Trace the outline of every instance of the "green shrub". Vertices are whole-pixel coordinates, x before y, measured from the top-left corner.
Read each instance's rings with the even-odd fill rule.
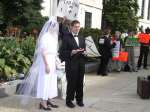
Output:
[[[25,56],[29,58],[31,61],[34,53],[36,40],[35,42],[35,39],[32,37],[26,37],[26,38],[22,40],[20,46],[21,44],[21,49],[25,52],[23,52]]]
[[[25,74],[28,70],[28,69],[32,62],[32,57],[34,52],[35,44],[34,39],[30,37],[19,42],[14,38],[15,39],[6,38],[0,39],[0,79],[9,80],[10,80],[15,77],[16,79],[17,77],[17,73],[23,73]]]
[[[100,29],[86,28],[81,28],[80,33],[83,37],[92,36],[93,39],[96,45],[97,47],[98,45],[98,40],[101,35],[102,35],[102,31]]]

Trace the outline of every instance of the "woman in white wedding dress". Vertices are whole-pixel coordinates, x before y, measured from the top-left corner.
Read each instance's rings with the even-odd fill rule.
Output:
[[[54,108],[57,108],[58,106],[53,104],[50,100],[51,99],[57,96],[57,82],[56,65],[56,61],[58,46],[58,40],[59,26],[58,22],[62,22],[64,19],[65,18],[51,17],[45,24],[42,29],[38,38],[34,55],[33,63],[29,70],[27,77],[23,80],[23,86],[22,86],[18,89],[18,93],[20,93],[24,95],[31,95],[41,99],[40,105],[40,109],[49,110],[51,110],[50,106]],[[25,102],[26,98],[22,101]]]
[[[46,105],[47,101],[46,103],[47,100],[50,105],[50,99],[56,97],[57,95],[57,80],[56,67],[55,63],[56,64],[57,49],[58,43],[58,25],[57,21],[54,21],[54,20],[49,23],[53,28],[54,29],[50,28],[48,30],[48,32],[47,32],[42,36],[40,41],[41,53],[41,61],[39,69],[39,73],[37,85],[37,98],[41,98],[43,101],[40,105],[41,108],[44,104],[47,109]],[[51,104],[53,107],[57,107],[55,104],[55,106]],[[43,105],[42,104],[43,102]]]

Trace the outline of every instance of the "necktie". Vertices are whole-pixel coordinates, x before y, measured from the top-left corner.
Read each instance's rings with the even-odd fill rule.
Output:
[[[78,37],[78,35],[74,35],[74,37]]]
[[[75,40],[78,46],[79,46],[79,42],[77,34],[76,36],[74,35]]]

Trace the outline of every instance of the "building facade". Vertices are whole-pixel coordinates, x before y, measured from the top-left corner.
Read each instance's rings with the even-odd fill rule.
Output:
[[[97,28],[101,29],[102,15],[103,4],[103,0],[79,0],[80,4],[79,12],[78,17],[78,19],[81,23],[81,27],[84,27]],[[143,30],[147,28],[148,27],[150,27],[150,0],[138,0],[139,7],[138,16],[141,16],[141,19],[139,19],[139,28],[142,28]],[[41,12],[43,16],[50,16],[55,15],[55,11],[56,11],[59,0],[44,0],[44,1],[42,5],[44,9]]]
[[[139,27],[143,29],[143,30],[147,28],[148,26],[150,29],[150,0],[138,0],[139,7],[138,16],[141,16],[141,19],[139,21]]]
[[[101,29],[102,13],[103,6],[102,4],[102,0],[79,0],[80,4],[80,6],[78,16],[78,20],[80,21],[81,25],[81,27],[96,28]],[[57,3],[58,5],[59,0],[44,0],[44,1],[42,5],[44,9],[41,12],[43,16],[48,16],[55,15],[55,12],[57,8]]]

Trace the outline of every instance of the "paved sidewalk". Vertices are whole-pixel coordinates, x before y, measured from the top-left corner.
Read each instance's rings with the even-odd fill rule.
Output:
[[[103,77],[95,75],[94,73],[90,74],[86,74],[86,84],[84,90],[85,95],[84,97],[85,107],[83,108],[78,107],[77,105],[75,109],[70,109],[65,106],[65,101],[60,99],[56,99],[56,102],[61,106],[57,109],[53,109],[52,112],[150,112],[150,100],[143,100],[138,96],[136,92],[137,80],[137,76],[143,76],[150,75],[150,70],[140,70],[142,71],[132,73],[128,72],[114,73],[110,73],[109,76]],[[31,99],[31,100],[28,105],[24,106],[20,103],[20,96],[15,95],[11,95],[0,99],[0,112],[44,112],[43,110],[39,110],[38,107],[38,101],[35,99]]]

